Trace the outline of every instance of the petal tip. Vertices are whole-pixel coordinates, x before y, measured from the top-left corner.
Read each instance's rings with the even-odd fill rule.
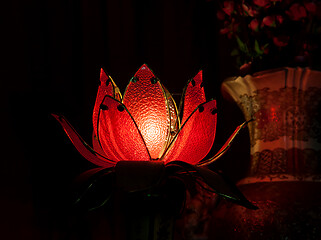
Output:
[[[104,68],[101,68],[100,75],[100,79],[101,83],[103,83],[107,81],[108,80],[108,76],[107,75],[103,69]]]
[[[203,70],[200,70],[197,74],[192,80],[193,81],[191,81],[193,85],[197,84],[195,85],[201,85],[203,80]],[[194,81],[194,84],[193,83]]]
[[[60,121],[62,117],[62,115],[58,115],[58,114],[51,113],[51,117],[52,115],[56,120]]]
[[[135,77],[136,77],[145,73],[145,74],[148,73],[153,75],[154,76],[155,76],[153,72],[147,65],[147,64],[144,63],[138,70],[135,75]]]
[[[149,69],[148,65],[145,63],[140,67],[140,69],[144,68],[142,69],[148,68]]]

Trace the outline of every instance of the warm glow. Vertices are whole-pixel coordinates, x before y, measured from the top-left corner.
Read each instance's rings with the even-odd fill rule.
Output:
[[[148,150],[152,159],[156,159],[160,157],[164,149],[168,136],[168,129],[170,117],[167,107],[167,99],[164,94],[164,90],[160,82],[149,68],[145,65],[143,65],[134,76],[134,81],[132,80],[128,85],[124,94],[123,103],[129,111],[142,135]]]
[[[159,126],[158,122],[153,120],[154,119],[146,119],[146,121],[145,121],[140,124],[137,124],[141,126],[141,133],[144,139],[148,149],[153,160],[154,159],[161,157],[160,156],[158,151],[154,151],[157,150],[153,148],[153,145],[161,145],[161,146],[165,143],[161,141],[161,134],[163,129]]]
[[[211,163],[223,155],[229,147],[237,133],[245,126],[247,122],[240,125],[230,137],[217,154],[210,158],[205,158],[211,149],[215,138],[217,115],[216,100],[206,101],[202,78],[202,70],[194,78],[189,80],[183,92],[179,109],[183,112],[178,112],[176,104],[170,93],[147,66],[143,65],[130,81],[122,97],[114,81],[101,69],[100,82],[93,112],[93,149],[86,143],[63,116],[53,115],[59,122],[76,148],[85,159],[100,167],[87,172],[94,177],[89,179],[90,184],[81,198],[85,198],[86,203],[92,194],[97,205],[96,197],[101,198],[101,190],[105,191],[106,180],[111,180],[107,185],[108,198],[103,198],[104,203],[98,202],[100,207],[109,199],[115,187],[129,192],[151,189],[163,189],[164,182],[171,178],[185,182],[185,176],[190,185],[190,180],[205,182],[207,188],[213,189],[217,194],[231,199],[246,207],[255,208],[252,204],[248,202],[238,190],[227,185],[221,176],[203,167]]]
[[[118,161],[148,161],[157,160],[166,163],[178,160],[193,164],[199,163],[204,164],[204,158],[210,150],[214,141],[216,129],[216,100],[206,101],[202,79],[202,71],[189,81],[183,92],[181,104],[182,114],[178,113],[176,104],[169,92],[149,68],[144,64],[136,73],[127,86],[123,98],[111,77],[101,70],[100,81],[93,114],[93,150],[86,144],[67,121],[64,117],[55,116],[62,126],[78,150],[86,159],[99,166],[106,167],[115,166]],[[181,120],[177,116],[183,116]],[[214,157],[207,162],[213,161]]]

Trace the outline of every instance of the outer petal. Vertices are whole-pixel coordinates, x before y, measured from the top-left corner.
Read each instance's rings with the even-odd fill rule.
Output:
[[[97,141],[98,132],[97,134],[98,117],[100,106],[105,96],[107,95],[119,100],[121,99],[121,95],[119,90],[118,88],[110,76],[106,75],[106,74],[102,68],[101,67],[100,78],[100,85],[98,89],[97,95],[93,112],[93,127],[94,131],[93,142],[94,149],[97,150],[94,146],[99,146],[99,143]]]
[[[124,105],[120,102],[110,96],[106,96],[100,108],[99,119],[98,131],[99,135],[99,141],[104,151],[108,157],[116,161],[125,160],[148,161],[151,159],[144,141],[138,129],[136,124],[128,111]]]
[[[204,159],[196,165],[199,166],[204,166],[208,165],[213,162],[217,160],[219,158],[228,150],[232,143],[234,139],[239,133],[242,129],[246,127],[249,122],[253,121],[253,119],[250,120],[245,122],[238,126],[232,134],[228,139],[226,142],[216,154],[212,157],[208,159]]]
[[[100,155],[91,148],[79,135],[71,125],[63,116],[59,116],[54,114],[52,114],[57,120],[61,125],[71,141],[76,148],[84,158],[96,165],[103,167],[111,167],[116,165],[116,163],[115,162]]]
[[[158,159],[162,153],[164,151],[169,132],[170,118],[167,109],[167,101],[164,90],[161,84],[150,69],[144,64],[136,73],[127,87],[124,95],[123,102],[135,120],[150,153],[152,159]]]
[[[180,112],[182,109],[183,113],[183,116],[180,114],[182,117],[182,122],[180,123],[184,124],[184,123],[189,116],[190,116],[197,106],[205,102],[206,102],[205,94],[202,79],[202,69],[195,77],[188,82],[186,87],[185,87],[180,105]]]
[[[166,163],[170,161],[177,161],[175,160],[186,162],[192,164],[196,164],[206,156],[210,150],[213,144],[215,136],[216,130],[217,113],[216,112],[216,101],[212,99],[212,101],[202,104],[197,107],[186,121],[181,128],[179,133],[176,136],[176,140],[174,139],[171,144],[171,147],[163,159]]]
[[[98,138],[98,136],[96,136],[96,135],[93,131],[92,137],[93,149],[102,156],[107,157],[107,156],[103,149],[102,148]]]

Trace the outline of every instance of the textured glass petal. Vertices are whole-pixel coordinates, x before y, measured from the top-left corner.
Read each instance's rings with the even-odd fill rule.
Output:
[[[167,142],[168,143],[166,147],[167,147],[178,131],[180,126],[180,125],[177,108],[176,104],[172,96],[168,90],[162,85],[167,99],[169,115],[170,115],[170,125],[168,137]]]
[[[117,164],[113,161],[104,157],[99,155],[99,153],[95,152],[79,135],[72,126],[63,116],[59,116],[54,114],[52,114],[57,120],[61,125],[71,141],[81,155],[89,161],[96,165],[103,167],[111,167],[116,165]]]
[[[101,67],[100,78],[100,86],[99,86],[96,99],[93,114],[93,127],[95,136],[99,135],[98,134],[97,131],[98,119],[99,109],[101,104],[103,100],[106,95],[110,96],[119,100],[121,99],[121,95],[119,90],[118,88],[110,76],[106,75],[106,74],[102,68]]]
[[[213,162],[222,156],[229,148],[231,144],[234,139],[243,128],[245,128],[249,122],[253,120],[249,120],[249,121],[247,121],[238,126],[219,151],[212,157],[208,159],[202,161],[198,164],[196,165],[201,166],[205,166]]]
[[[95,152],[99,153],[100,155],[104,157],[108,157],[104,151],[103,150],[99,142],[98,138],[93,131],[92,138],[93,148]],[[99,155],[98,157],[100,157]]]
[[[210,150],[213,144],[215,136],[216,130],[217,113],[216,112],[216,101],[212,99],[212,101],[202,104],[197,107],[186,121],[182,126],[176,138],[168,152],[163,159],[165,163],[171,161],[177,161],[175,160],[186,162],[192,164],[196,164],[206,156]]]
[[[100,108],[99,117],[98,131],[99,135],[99,141],[104,151],[108,157],[116,161],[125,160],[149,161],[150,157],[147,148],[135,122],[126,108],[123,104],[110,96],[106,96]]]
[[[164,150],[169,131],[170,118],[167,109],[167,101],[164,90],[161,84],[150,69],[144,64],[136,73],[128,85],[123,98],[123,102],[135,120],[150,153],[152,159],[158,159]]]
[[[183,112],[182,121],[181,123],[183,124],[197,106],[205,102],[206,102],[205,94],[202,79],[202,69],[194,78],[190,80],[185,88],[185,89],[182,96],[182,100],[180,108]]]

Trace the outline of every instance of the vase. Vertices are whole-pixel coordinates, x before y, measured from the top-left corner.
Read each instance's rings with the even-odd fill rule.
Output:
[[[246,120],[254,120],[248,124],[250,143],[250,151],[251,157],[250,164],[247,176],[239,181],[237,185],[246,197],[260,208],[254,211],[223,201],[216,207],[211,225],[211,235],[219,239],[321,239],[321,87],[321,72],[312,70],[308,68],[283,68],[265,71],[243,77],[227,78],[222,85],[222,94],[235,102],[242,111]]]

